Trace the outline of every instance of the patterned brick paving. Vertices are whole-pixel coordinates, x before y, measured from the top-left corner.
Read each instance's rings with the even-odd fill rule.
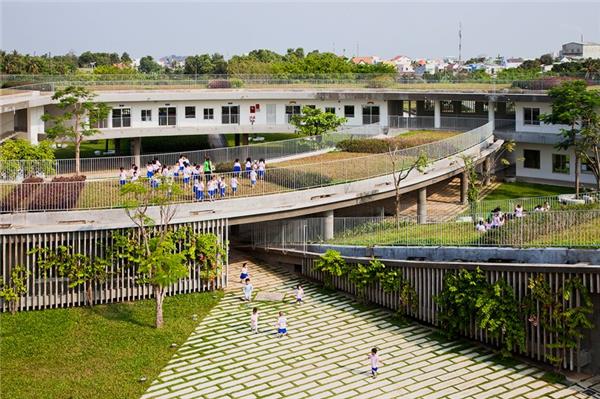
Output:
[[[251,278],[257,291],[280,292],[286,294],[283,302],[256,302],[249,305],[242,302],[239,282],[234,280],[221,303],[206,317],[170,361],[142,398],[287,398],[525,398],[591,398],[582,389],[550,384],[540,379],[544,372],[525,363],[510,367],[493,362],[493,353],[459,342],[442,343],[434,338],[431,330],[416,323],[400,326],[391,323],[389,314],[381,309],[358,310],[345,296],[323,293],[314,285],[305,282],[306,302],[299,306],[293,304],[293,288],[299,280],[290,274],[250,263]],[[383,365],[377,378],[371,379],[367,354],[373,345],[379,348]],[[287,313],[290,337],[277,338],[273,327],[279,310]],[[251,306],[260,308],[260,334],[250,333]],[[239,270],[241,258],[238,254],[231,265],[232,275]]]

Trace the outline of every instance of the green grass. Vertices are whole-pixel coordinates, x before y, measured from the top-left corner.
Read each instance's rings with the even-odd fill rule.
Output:
[[[250,134],[250,137],[264,137],[264,141],[257,142],[249,141],[249,145],[256,144],[293,139],[298,139],[296,138],[304,137],[304,135],[296,133],[257,133],[255,134]],[[226,134],[227,146],[230,147],[235,147],[235,134]]]
[[[518,182],[514,183],[503,183],[497,188],[488,194],[483,200],[499,200],[530,197],[551,196],[562,194],[574,193],[575,189],[572,187],[568,187],[549,185]]]
[[[82,143],[80,147],[81,154],[81,158],[95,158],[103,156],[98,156],[94,155],[94,151],[98,150],[102,152],[106,151],[106,142],[108,141],[108,149],[113,150],[115,149],[113,140],[94,140],[92,141],[87,141]],[[55,157],[58,159],[67,159],[75,157],[75,149],[73,143],[65,143],[63,148],[56,148],[54,151]],[[121,148],[127,150],[127,155],[129,150],[129,145],[126,149],[122,144]],[[105,156],[113,156],[111,155],[102,155]]]
[[[96,306],[92,308],[75,308],[25,312],[14,315],[0,314],[0,372],[3,381],[0,386],[0,398],[138,398],[170,359],[177,348],[170,348],[171,343],[183,344],[199,322],[191,320],[194,313],[201,320],[223,296],[222,291],[202,293],[184,294],[165,299],[165,327],[160,330],[153,328],[154,318],[154,300]],[[138,382],[141,376],[147,376],[146,382]]]

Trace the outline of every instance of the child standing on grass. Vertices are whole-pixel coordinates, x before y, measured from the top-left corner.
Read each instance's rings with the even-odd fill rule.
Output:
[[[245,284],[243,287],[244,300],[250,302],[251,300],[251,296],[253,289],[253,287],[251,283],[249,278],[246,278],[245,280]]]
[[[378,367],[379,363],[381,363],[379,359],[379,355],[377,353],[377,348],[375,347],[376,348],[372,348],[371,353],[367,356],[370,360],[371,366],[371,373],[373,378],[376,378],[378,371]]]
[[[119,177],[119,181],[120,185],[126,185],[127,175],[123,167],[120,167]]]
[[[235,176],[231,178],[231,188],[233,195],[235,195],[237,191],[238,183],[238,181],[236,177]]]
[[[233,173],[234,177],[239,177],[240,174],[242,169],[240,164],[239,159],[236,158],[233,167]]]
[[[246,176],[248,177],[250,176],[250,172],[252,169],[252,165],[251,158],[247,158],[246,161],[245,166]]]
[[[195,196],[196,201],[203,201],[204,199],[204,185],[202,181],[203,180],[196,180],[194,184],[194,188],[193,188]]]
[[[248,277],[249,279],[249,274],[247,264],[247,262],[244,262],[241,269],[240,278],[240,283],[243,283]]]
[[[264,179],[266,166],[265,160],[261,158],[259,161],[258,166],[258,177],[262,180]]]
[[[258,326],[258,320],[259,316],[258,309],[257,307],[254,307],[252,312],[251,319],[251,331],[257,334],[259,333]]]
[[[250,173],[250,178],[251,186],[253,189],[256,184],[257,180],[257,174],[256,170],[251,170]]]
[[[300,305],[301,304],[302,304],[304,292],[303,287],[300,285],[298,285],[296,289],[296,304]]]
[[[277,334],[279,338],[283,336],[288,336],[287,327],[287,320],[285,316],[283,311],[280,311],[279,314],[278,320],[276,324],[277,330]]]

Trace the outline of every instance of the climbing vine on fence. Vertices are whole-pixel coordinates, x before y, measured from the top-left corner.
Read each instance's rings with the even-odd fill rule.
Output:
[[[314,263],[314,269],[323,272],[323,281],[325,288],[334,289],[333,277],[340,277],[346,270],[347,265],[346,262],[339,252],[334,250],[328,250],[318,258]]]
[[[589,317],[593,312],[593,304],[588,290],[577,276],[567,280],[554,292],[543,274],[529,280],[530,296],[526,299],[530,315],[528,320],[536,326],[539,322],[544,328],[555,336],[554,342],[546,345],[547,352],[546,356],[556,369],[560,369],[569,350],[578,348],[579,342],[583,335],[583,330],[593,328],[593,325]],[[570,303],[570,307],[565,306]]]
[[[10,271],[10,277],[6,282],[0,281],[0,298],[7,302],[9,310],[13,315],[16,313],[21,296],[27,292],[27,287],[25,283],[30,274],[22,265],[17,265]]]

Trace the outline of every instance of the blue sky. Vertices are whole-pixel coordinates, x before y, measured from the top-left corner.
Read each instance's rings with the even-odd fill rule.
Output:
[[[562,42],[577,41],[583,33],[585,41],[600,41],[600,2],[536,2],[526,3],[511,0],[503,2],[479,1],[456,2],[442,1],[331,2],[251,1],[222,1],[217,3],[202,1],[66,1],[2,1],[0,5],[1,19],[1,49],[41,54],[46,52],[61,54],[72,50],[78,53],[86,50],[128,52],[136,58],[149,54],[156,57],[171,54],[184,55],[219,52],[227,57],[258,48],[269,48],[283,53],[288,47],[300,47],[355,55],[358,47],[360,55],[378,55],[385,57],[403,54],[415,57],[439,57],[457,55],[459,20],[463,27],[463,58],[479,55],[536,56],[552,51],[558,51]]]

